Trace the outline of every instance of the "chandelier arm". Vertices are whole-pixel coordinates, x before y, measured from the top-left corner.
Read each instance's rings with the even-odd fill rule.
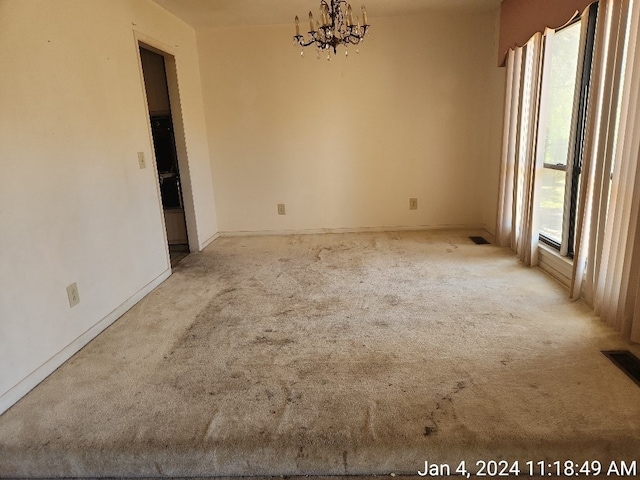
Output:
[[[347,49],[350,45],[358,45],[364,38],[367,32],[369,26],[367,23],[354,25],[351,8],[347,0],[320,0],[320,11],[322,22],[316,22],[316,29],[314,29],[312,13],[309,13],[310,29],[308,39],[301,35],[298,26],[298,17],[296,17],[296,29],[297,33],[294,37],[295,43],[303,48],[316,44],[319,51],[332,50],[337,56],[337,50],[340,45],[344,45]],[[363,8],[363,20],[366,20],[366,15]]]
[[[306,47],[312,45],[313,43],[317,43],[317,39],[316,39],[312,36],[311,40],[307,42],[304,37],[305,36],[299,35],[295,35],[294,38],[298,45],[302,47]]]

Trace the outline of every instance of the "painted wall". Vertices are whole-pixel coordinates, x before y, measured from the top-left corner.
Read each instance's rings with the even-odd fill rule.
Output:
[[[372,18],[372,31],[357,56],[353,47],[346,59],[342,50],[331,62],[316,59],[311,49],[301,59],[300,50],[292,45],[293,25],[204,29],[197,32],[213,176],[221,233],[393,227],[484,226],[494,231],[501,134],[504,70],[495,66],[499,12],[452,14],[438,12],[424,17]],[[409,211],[409,197],[418,197],[418,211]],[[277,203],[286,204],[287,216],[277,216]]]
[[[148,0],[55,0],[0,0],[0,64],[4,65],[0,81],[0,413],[170,273],[145,101],[134,30],[175,52],[190,169],[198,246],[206,244],[217,232],[195,33],[193,29]],[[77,281],[81,303],[70,310],[66,286]],[[145,152],[148,168],[139,170],[137,152]]]

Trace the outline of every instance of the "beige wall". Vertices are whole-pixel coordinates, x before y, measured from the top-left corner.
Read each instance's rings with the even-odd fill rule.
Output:
[[[436,14],[415,18],[373,18],[371,34],[356,57],[354,48],[346,59],[341,51],[332,61],[316,60],[314,52],[307,49],[305,58],[300,58],[299,49],[292,46],[293,25],[210,29],[197,31],[213,177],[221,232],[292,231],[370,227],[483,226],[494,231],[500,145],[504,70],[496,67],[498,11],[485,14]],[[419,198],[418,211],[408,210],[410,196]],[[277,216],[276,203],[286,203],[287,216]]]
[[[0,239],[3,254],[0,276],[0,413],[168,276],[170,271],[137,48],[136,38],[175,55],[185,135],[177,140],[188,156],[188,168],[181,170],[189,188],[187,220],[192,248],[203,248],[219,231],[296,231],[335,228],[485,225],[493,231],[497,193],[503,72],[495,67],[496,14],[450,16],[440,13],[420,18],[378,18],[361,55],[317,61],[310,51],[303,60],[291,43],[292,26],[215,29],[195,35],[194,30],[148,0],[0,0],[0,64],[7,66],[0,77]],[[69,309],[65,286],[78,283],[81,304]],[[138,169],[137,151],[146,153],[148,168]],[[419,197],[419,210],[408,211],[408,197]],[[287,216],[277,216],[276,203],[286,203]]]
[[[0,240],[2,263],[0,276],[0,413],[170,273],[164,231],[137,49],[135,31],[175,52],[185,130],[183,139],[187,146],[192,193],[192,223],[197,246],[204,246],[217,232],[195,36],[193,29],[147,0],[28,0],[0,0],[0,64],[4,66],[0,81]],[[70,310],[65,287],[77,281],[81,303]],[[148,169],[138,169],[138,151],[146,154]]]

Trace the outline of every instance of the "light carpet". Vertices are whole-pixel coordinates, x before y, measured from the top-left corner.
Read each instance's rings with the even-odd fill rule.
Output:
[[[296,475],[413,474],[424,467],[424,460],[456,466],[464,459],[473,470],[476,460],[609,462],[640,460],[640,389],[599,352],[608,349],[640,349],[621,340],[581,302],[569,302],[567,291],[542,271],[521,266],[510,251],[490,245],[474,245],[466,236],[475,232],[394,232],[355,234],[220,238],[203,252],[188,256],[171,277],[0,418],[0,477],[177,477],[250,475]]]

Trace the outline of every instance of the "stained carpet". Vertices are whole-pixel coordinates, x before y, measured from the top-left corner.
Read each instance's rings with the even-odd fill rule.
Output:
[[[188,255],[165,282],[19,402],[0,417],[0,477],[179,477],[247,475],[364,475],[415,474],[426,461],[456,465],[465,459],[472,470],[478,460],[603,462],[640,460],[640,389],[600,351],[628,349],[639,355],[640,349],[621,340],[581,302],[570,302],[565,289],[538,269],[521,266],[510,251],[491,245],[476,246],[468,237],[476,232],[392,232],[357,234],[220,238],[203,252]]]

